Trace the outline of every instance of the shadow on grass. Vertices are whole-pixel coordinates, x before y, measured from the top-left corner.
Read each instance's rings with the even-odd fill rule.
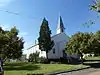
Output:
[[[26,74],[29,75],[45,75],[43,74]]]
[[[7,64],[4,66],[4,70],[8,71],[9,70],[39,70],[40,69],[39,65],[32,64],[28,64],[22,63],[24,64],[20,63],[16,63],[12,64]]]
[[[33,63],[21,62],[17,62],[19,63],[15,62],[13,63],[6,63],[5,66],[20,66],[28,64],[32,64]]]
[[[100,60],[85,60],[85,63],[82,64],[87,65],[91,67],[92,68],[100,68]]]

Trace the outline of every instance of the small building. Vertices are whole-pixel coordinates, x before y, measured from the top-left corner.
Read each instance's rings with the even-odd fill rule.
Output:
[[[64,30],[65,32],[65,30],[63,22],[61,17],[60,15],[58,22],[57,31],[56,35],[55,35],[50,38],[54,41],[54,45],[52,49],[52,51],[51,49],[48,53],[48,59],[59,59],[63,57],[64,53],[65,46],[69,39],[69,36],[65,34]],[[29,57],[29,53],[30,54],[37,51],[40,52],[40,55],[38,56],[42,57],[46,57],[46,52],[45,51],[41,51],[39,48],[39,47],[38,43],[35,43],[35,45],[29,48],[28,49],[27,57]]]

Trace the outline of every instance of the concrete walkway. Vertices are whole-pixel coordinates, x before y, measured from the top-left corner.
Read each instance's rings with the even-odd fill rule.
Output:
[[[100,68],[91,68],[87,69],[76,71],[66,73],[58,74],[56,75],[100,75]]]

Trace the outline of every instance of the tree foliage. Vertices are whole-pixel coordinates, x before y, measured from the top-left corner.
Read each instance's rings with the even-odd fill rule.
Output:
[[[20,32],[15,28],[17,27],[10,28],[12,29],[8,31],[4,30],[0,27],[0,58],[4,58],[2,59],[8,58],[12,58],[13,59],[21,57],[22,53],[22,51],[24,43],[23,38],[19,38],[18,36],[18,32]]]
[[[90,6],[89,4],[89,10],[90,10],[96,13],[97,18],[99,18],[100,16],[100,0],[90,0],[93,2]],[[96,20],[92,20],[92,19],[82,24],[83,27],[87,27],[88,28],[95,24],[96,22]]]
[[[100,31],[97,31],[97,32],[93,34],[94,33],[87,33],[89,32],[82,33],[84,32],[79,32],[73,35],[72,36],[66,45],[65,51],[67,52],[65,53],[74,54],[81,54],[85,53],[83,54],[90,53],[100,54]]]
[[[39,52],[35,52],[37,53],[31,53],[29,56],[29,61],[31,62],[35,62],[36,64],[39,60]]]
[[[100,13],[100,0],[93,0],[93,4],[91,5],[90,6],[90,10],[96,11],[96,12]]]
[[[41,25],[39,35],[38,41],[39,43],[39,49],[42,51],[46,51],[46,54],[48,60],[48,55],[47,54],[49,51],[50,50],[51,50],[54,44],[52,40],[51,39],[51,31],[49,27],[48,21],[44,18]]]
[[[94,47],[94,49],[95,47],[94,52],[96,55],[100,55],[100,30],[96,32],[94,36],[95,38]]]

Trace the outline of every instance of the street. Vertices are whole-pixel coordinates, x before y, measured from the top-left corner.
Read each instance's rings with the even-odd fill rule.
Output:
[[[76,71],[66,73],[58,74],[56,75],[100,75],[100,68],[96,69],[98,68],[94,69],[96,68],[91,68],[87,69]]]

